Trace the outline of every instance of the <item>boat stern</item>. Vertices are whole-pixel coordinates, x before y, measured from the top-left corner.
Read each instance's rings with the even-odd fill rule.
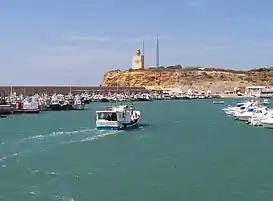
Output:
[[[116,121],[109,121],[101,120],[97,120],[96,123],[96,127],[99,131],[99,129],[102,130],[123,130],[124,127]]]

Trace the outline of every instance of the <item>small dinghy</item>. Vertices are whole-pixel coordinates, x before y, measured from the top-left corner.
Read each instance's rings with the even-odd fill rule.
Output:
[[[224,101],[213,101],[213,104],[224,104]]]

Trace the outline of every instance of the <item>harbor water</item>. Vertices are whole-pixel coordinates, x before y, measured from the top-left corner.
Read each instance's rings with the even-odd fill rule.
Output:
[[[158,101],[136,102],[135,107],[142,112],[138,128],[127,131],[96,131],[95,126],[95,111],[104,106],[104,103],[92,103],[83,111],[48,111],[37,114],[9,116],[0,120],[0,200],[11,201],[52,201],[56,200],[71,201],[168,201],[252,201],[256,200],[269,201],[273,199],[273,134],[272,130],[249,126],[225,115],[220,109],[234,100],[225,101],[225,105],[212,104],[212,100],[175,100],[171,101]]]

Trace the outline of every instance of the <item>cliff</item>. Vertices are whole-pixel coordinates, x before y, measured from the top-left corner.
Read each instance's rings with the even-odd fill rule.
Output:
[[[235,87],[244,87],[252,85],[273,85],[273,68],[265,68],[255,69],[247,71],[238,71],[225,69],[207,68],[196,67],[194,68],[183,68],[179,66],[172,66],[167,68],[163,67],[157,68],[158,69],[153,68],[141,70],[135,70],[119,71],[121,70],[110,71],[104,74],[102,86],[115,86],[130,87],[143,86],[149,88],[175,88],[203,90],[207,90],[209,89],[213,91],[231,90]]]

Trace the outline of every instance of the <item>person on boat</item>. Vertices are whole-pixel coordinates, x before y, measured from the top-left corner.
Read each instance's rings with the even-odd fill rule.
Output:
[[[106,120],[111,121],[111,117],[109,113],[106,115]]]
[[[117,121],[117,117],[116,113],[112,113],[111,116],[111,121]]]

